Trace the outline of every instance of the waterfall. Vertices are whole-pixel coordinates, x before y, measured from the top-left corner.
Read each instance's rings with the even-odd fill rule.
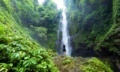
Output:
[[[63,39],[60,41],[58,41],[60,45],[59,47],[60,49],[58,50],[61,50],[62,55],[63,53],[62,49],[63,51],[63,45],[65,45],[66,53],[67,56],[71,56],[71,51],[70,40],[69,42],[70,38],[68,31],[68,26],[66,12],[66,7],[64,3],[63,2],[62,12],[62,16],[60,22],[58,33],[58,40]],[[61,35],[62,33],[61,37],[62,36],[60,39],[60,33]]]

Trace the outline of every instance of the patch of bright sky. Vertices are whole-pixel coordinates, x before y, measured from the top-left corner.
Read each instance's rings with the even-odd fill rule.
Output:
[[[53,0],[53,3],[54,1],[57,5],[57,8],[60,9],[64,8],[64,0]]]
[[[45,0],[38,0],[39,4],[43,4]]]
[[[53,0],[53,3],[54,1],[57,5],[58,10],[59,9],[63,9],[64,7],[64,0]],[[45,0],[38,0],[39,4],[43,4]]]

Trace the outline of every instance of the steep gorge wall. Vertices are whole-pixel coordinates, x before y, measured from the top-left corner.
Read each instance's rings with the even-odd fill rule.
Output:
[[[119,41],[120,36],[119,33],[120,33],[119,29],[120,23],[120,1],[118,0],[98,0],[100,1],[94,0],[67,0],[68,11],[68,15],[69,31],[71,35],[72,38],[71,38],[73,46],[73,54],[75,50],[80,50],[81,52],[80,48],[82,47],[82,49],[90,48],[97,52],[100,56],[99,52],[101,53],[102,51],[103,56],[110,56],[114,54],[117,54],[115,55],[120,56],[120,44],[119,46],[120,39]]]

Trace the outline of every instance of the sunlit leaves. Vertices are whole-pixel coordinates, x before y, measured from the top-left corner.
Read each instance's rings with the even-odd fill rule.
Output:
[[[15,71],[21,72],[25,72],[27,70],[23,67],[20,68]]]
[[[32,39],[31,39],[26,31],[21,26],[22,24],[26,26],[35,25],[34,27],[35,27],[42,22],[39,21],[40,18],[38,17],[44,18],[40,16],[41,12],[40,14],[36,9],[35,11],[35,6],[37,6],[38,5],[34,2],[35,0],[0,0],[0,72],[35,72],[35,71],[38,72],[42,71],[43,72],[54,70],[56,72],[58,71],[53,62],[52,63],[52,58],[50,53],[44,49],[37,43]],[[39,26],[39,27],[32,29],[40,36],[38,37],[45,38],[46,40],[47,36],[47,28],[42,26]],[[52,13],[48,13],[48,16],[52,16],[51,14],[54,14],[54,10]],[[48,12],[49,12],[49,8],[47,7],[48,9],[45,11]],[[25,29],[28,30],[30,29]],[[55,17],[51,17],[53,18]]]
[[[0,64],[0,71],[6,72],[10,70],[11,71],[23,72],[28,71],[41,71],[41,70],[45,72],[49,70],[51,70],[55,68],[55,71],[57,71],[57,70],[53,63],[51,59],[51,55],[48,53],[50,52],[48,52],[35,42],[34,43],[32,39],[31,41],[30,39],[23,36],[24,35],[19,36],[14,34],[14,32],[12,36],[11,35],[9,36],[10,31],[7,36],[6,34],[0,38],[1,39],[0,42],[1,42],[0,47],[0,61],[3,62],[3,64]],[[9,31],[9,28],[8,29],[7,31]],[[9,64],[4,64],[7,63]],[[4,40],[4,44],[3,42]],[[41,68],[40,70],[39,68],[40,68]],[[44,31],[44,28],[43,29]]]
[[[8,72],[8,70],[14,65],[12,64],[0,63],[0,72]]]
[[[2,34],[5,34],[4,30],[5,31],[4,25],[0,22],[0,38]]]
[[[37,62],[36,58],[32,57],[34,58],[30,58],[26,60],[23,62],[23,66],[26,67],[31,66],[37,64]]]

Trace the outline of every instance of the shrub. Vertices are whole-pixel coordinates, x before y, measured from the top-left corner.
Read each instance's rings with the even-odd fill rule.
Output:
[[[94,58],[89,59],[86,63],[85,61],[81,66],[81,70],[85,72],[99,72],[97,71],[102,72],[114,72],[111,70],[112,69],[107,66],[102,62],[98,59],[93,57]]]

